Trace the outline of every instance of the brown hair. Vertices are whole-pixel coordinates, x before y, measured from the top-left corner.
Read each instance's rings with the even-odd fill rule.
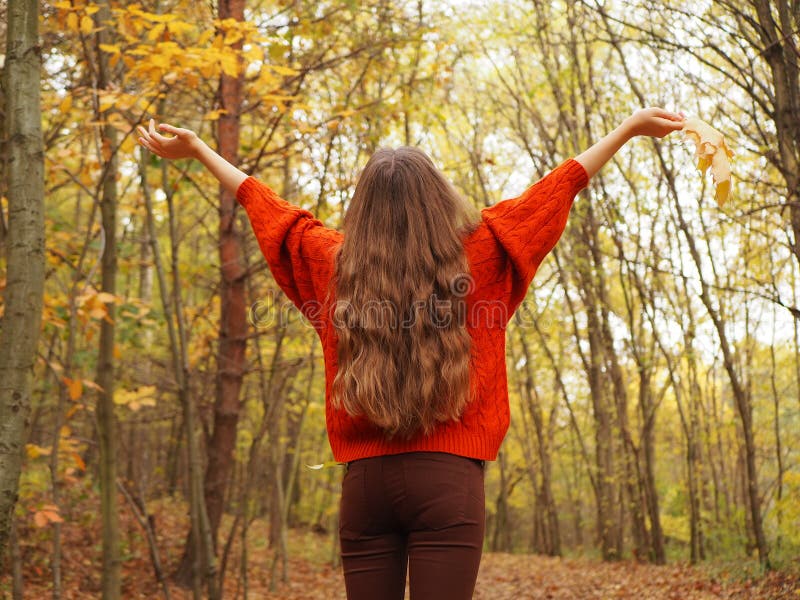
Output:
[[[472,282],[462,240],[481,221],[477,208],[460,197],[423,151],[406,145],[396,149],[379,148],[364,167],[343,221],[344,239],[337,255],[332,281],[336,291],[333,324],[338,336],[338,370],[332,384],[332,401],[337,408],[343,405],[350,415],[363,414],[390,437],[397,435],[408,438],[421,429],[428,435],[438,422],[459,418],[465,405],[472,399],[469,371],[470,337],[465,326],[466,314],[465,295],[470,291]]]

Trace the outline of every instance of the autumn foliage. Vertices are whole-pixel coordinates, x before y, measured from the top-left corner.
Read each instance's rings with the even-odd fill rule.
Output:
[[[511,425],[497,460],[487,466],[485,555],[476,598],[796,598],[800,527],[800,105],[796,11],[788,0],[702,3],[690,7],[676,0],[612,2],[373,0],[245,2],[242,19],[222,17],[231,2],[62,0],[40,3],[41,123],[44,148],[44,304],[30,390],[30,412],[9,551],[0,561],[0,596],[22,585],[28,597],[87,598],[102,594],[102,547],[109,540],[120,551],[120,597],[190,597],[171,577],[183,566],[189,584],[231,598],[247,589],[251,597],[344,597],[336,540],[341,468],[333,462],[325,433],[324,370],[317,334],[281,291],[265,264],[243,213],[196,161],[164,162],[136,146],[136,126],[152,118],[193,129],[214,148],[234,146],[238,165],[332,227],[340,227],[361,168],[379,146],[417,145],[427,151],[460,193],[480,208],[516,195],[562,161],[581,152],[637,108],[658,104],[690,114],[683,137],[634,140],[603,168],[573,207],[565,234],[542,266],[505,334]],[[10,287],[8,158],[0,190],[0,289]],[[244,334],[226,321],[234,288]],[[192,579],[189,549],[202,558]],[[209,504],[222,523],[203,522]],[[217,441],[226,425],[232,433],[227,446]],[[115,498],[116,514],[102,509]]]

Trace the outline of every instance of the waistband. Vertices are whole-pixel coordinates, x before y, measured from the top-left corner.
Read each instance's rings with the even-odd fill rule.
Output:
[[[346,470],[352,464],[356,462],[369,460],[388,459],[392,458],[395,459],[405,457],[411,457],[414,455],[430,455],[430,454],[451,456],[455,458],[467,460],[474,462],[483,469],[485,469],[486,460],[465,456],[457,455],[452,453],[433,451],[414,451],[412,452],[380,455],[353,460],[344,463]]]

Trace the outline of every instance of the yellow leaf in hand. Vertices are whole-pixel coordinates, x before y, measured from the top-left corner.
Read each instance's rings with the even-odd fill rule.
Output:
[[[695,157],[698,161],[698,168],[703,174],[710,166],[716,190],[715,198],[719,206],[723,205],[727,199],[729,193],[731,176],[730,159],[733,155],[732,151],[728,148],[721,133],[697,117],[686,118],[683,128],[685,138],[695,142]]]

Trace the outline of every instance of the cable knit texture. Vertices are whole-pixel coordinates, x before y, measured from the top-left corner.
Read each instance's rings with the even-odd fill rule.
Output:
[[[588,174],[582,165],[570,157],[518,196],[481,209],[482,220],[477,229],[465,238],[464,246],[474,284],[467,294],[467,326],[472,342],[470,363],[474,400],[467,405],[460,420],[442,423],[428,436],[419,435],[407,441],[389,440],[363,416],[351,417],[342,409],[335,409],[330,400],[331,385],[337,369],[337,337],[330,318],[333,293],[326,299],[336,251],[344,239],[341,232],[327,227],[310,212],[281,199],[269,186],[250,176],[239,187],[236,198],[246,211],[261,249],[275,280],[287,296],[315,328],[323,344],[326,380],[326,424],[334,460],[344,462],[373,456],[416,451],[441,451],[484,460],[495,460],[509,425],[509,410],[505,350],[505,328],[522,301],[539,265],[562,235],[575,195],[588,184]]]

